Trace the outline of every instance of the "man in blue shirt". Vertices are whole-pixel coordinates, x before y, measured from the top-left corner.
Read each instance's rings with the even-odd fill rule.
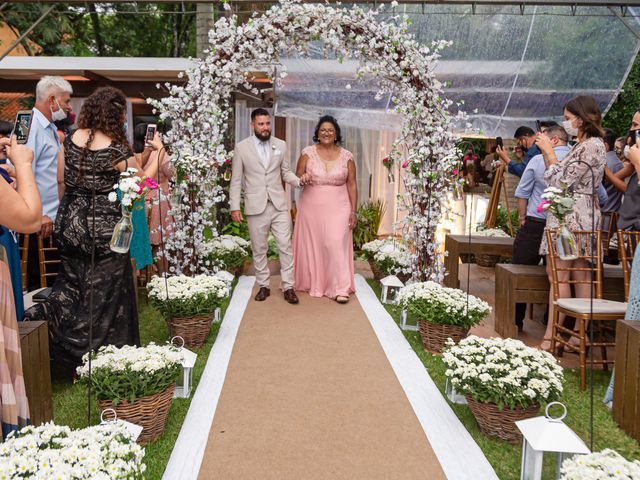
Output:
[[[516,162],[510,159],[505,149],[497,146],[496,152],[498,155],[507,165],[508,172],[519,177],[522,177],[523,173],[529,162],[534,156],[542,154],[541,152],[535,143],[535,132],[531,128],[524,126],[519,126],[513,135],[518,145],[521,146],[525,153],[525,155],[522,162]]]
[[[27,144],[34,152],[33,166],[36,183],[42,200],[43,212],[40,235],[45,238],[51,236],[59,204],[58,189],[58,160],[61,147],[57,133],[57,129],[53,122],[58,120],[65,119],[71,110],[70,99],[72,92],[72,87],[64,78],[56,76],[43,76],[36,86],[36,99]],[[30,290],[40,287],[36,236],[30,236],[28,267],[28,285]]]
[[[538,212],[537,208],[541,201],[541,196],[546,186],[544,179],[545,165],[542,154],[538,154],[529,161],[524,170],[515,193],[517,200],[518,212],[520,227],[514,241],[512,264],[538,265],[543,257],[538,254],[546,223],[546,212]],[[546,129],[543,133],[551,140],[554,150],[559,162],[564,158],[570,149],[567,145],[568,137],[567,132],[560,126],[553,126]],[[516,324],[521,331],[526,309],[526,304],[516,304]]]

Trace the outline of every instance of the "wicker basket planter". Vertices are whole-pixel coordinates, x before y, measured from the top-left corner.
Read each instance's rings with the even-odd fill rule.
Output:
[[[213,315],[187,317],[168,317],[167,322],[170,333],[170,337],[181,336],[184,340],[184,346],[188,348],[197,348],[202,346],[207,339],[213,319]]]
[[[373,259],[368,259],[369,264],[374,276],[375,281],[376,280],[380,280],[386,276],[386,273],[379,269]]]
[[[466,396],[467,402],[478,423],[483,434],[489,437],[496,438],[511,443],[520,443],[523,437],[514,422],[537,416],[540,408],[538,404],[525,408],[510,409],[506,407],[501,411],[495,403],[484,403],[475,401],[472,397]]]
[[[425,349],[433,353],[440,353],[449,337],[456,343],[467,336],[469,328],[458,326],[442,324],[436,324],[420,318],[418,321],[420,335]]]
[[[476,264],[479,266],[488,267],[493,268],[498,263],[500,259],[500,255],[482,254],[476,254],[475,257]]]
[[[176,384],[174,382],[163,391],[145,397],[139,398],[132,402],[122,401],[116,406],[111,400],[97,400],[101,410],[112,409],[116,412],[117,418],[134,423],[143,427],[143,431],[138,439],[138,443],[145,444],[155,440],[163,435]]]

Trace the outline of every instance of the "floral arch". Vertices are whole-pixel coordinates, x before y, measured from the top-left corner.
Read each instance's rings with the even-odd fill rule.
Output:
[[[218,180],[220,168],[232,154],[225,149],[224,138],[227,131],[233,91],[241,86],[258,93],[250,84],[246,71],[262,66],[275,82],[287,74],[281,70],[274,79],[281,52],[306,55],[309,41],[324,41],[325,51],[337,54],[340,58],[351,57],[359,61],[356,79],[363,79],[371,74],[379,78],[381,94],[391,92],[396,112],[404,117],[402,132],[388,157],[397,162],[404,156],[405,199],[407,240],[413,247],[413,276],[417,279],[443,279],[442,266],[437,254],[436,229],[442,213],[442,198],[457,180],[453,174],[460,159],[451,125],[453,120],[448,111],[451,102],[444,98],[442,85],[435,77],[434,71],[440,51],[449,44],[443,40],[428,46],[420,45],[408,30],[408,18],[393,16],[393,24],[378,21],[379,10],[366,11],[357,6],[335,8],[325,4],[309,4],[294,0],[283,0],[261,15],[254,15],[245,25],[238,25],[235,17],[219,19],[209,34],[210,48],[188,73],[188,82],[183,86],[168,86],[170,96],[153,103],[163,120],[172,120],[165,143],[170,147],[178,173],[177,193],[182,201],[173,207],[177,229],[167,242],[168,255],[174,272],[208,271],[214,268],[201,253],[203,242],[216,231],[215,208],[225,195]]]

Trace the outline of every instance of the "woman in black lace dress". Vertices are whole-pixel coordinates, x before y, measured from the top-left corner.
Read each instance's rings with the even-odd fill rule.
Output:
[[[113,229],[121,217],[120,204],[108,201],[108,195],[119,180],[119,173],[128,167],[138,167],[125,135],[126,100],[121,91],[111,87],[103,87],[96,90],[83,104],[78,123],[79,129],[65,140],[64,179],[64,195],[60,204],[55,223],[55,239],[62,263],[50,295],[47,300],[28,309],[24,316],[29,320],[47,320],[49,328],[51,355],[56,361],[70,367],[79,365],[84,354],[92,349],[96,350],[103,345],[114,344],[118,346],[139,344],[138,316],[130,255],[111,252],[109,245]],[[90,299],[91,285],[93,289],[92,343],[89,345]],[[95,234],[95,264],[93,270],[91,264],[94,230]],[[92,203],[95,192],[95,225]]]

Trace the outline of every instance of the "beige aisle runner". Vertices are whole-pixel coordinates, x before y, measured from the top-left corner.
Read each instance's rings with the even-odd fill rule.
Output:
[[[398,381],[366,316],[354,294],[346,306],[325,298],[319,299],[301,293],[299,305],[287,304],[277,286],[280,278],[272,278],[271,297],[264,302],[249,301],[237,336],[201,466],[199,479],[231,480],[236,479],[404,479],[442,479],[446,478],[418,420]]]

